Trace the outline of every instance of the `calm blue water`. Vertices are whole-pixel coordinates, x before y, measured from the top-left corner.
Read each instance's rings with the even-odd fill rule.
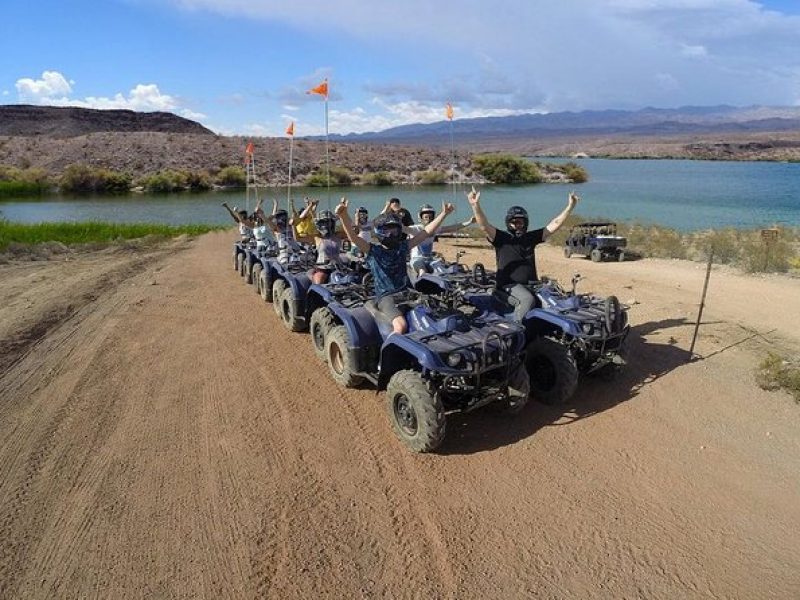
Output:
[[[716,162],[669,160],[615,160],[588,159],[579,161],[590,173],[590,182],[578,185],[543,184],[530,186],[483,186],[482,204],[491,222],[501,223],[507,207],[518,203],[530,210],[532,226],[544,225],[563,208],[569,190],[575,189],[583,199],[575,211],[586,217],[601,217],[619,221],[635,221],[657,223],[683,230],[725,227],[750,228],[777,224],[800,227],[800,164],[756,162]],[[21,222],[97,220],[123,222],[204,223],[230,223],[230,218],[220,206],[221,202],[243,206],[245,193],[176,194],[156,196],[140,195],[82,198],[55,197],[43,200],[0,202],[0,218]],[[429,203],[439,208],[443,199],[453,200],[453,187],[402,187],[332,189],[330,202],[333,209],[342,194],[350,198],[351,212],[358,206],[366,206],[373,215],[382,208],[387,197],[397,196],[414,214],[421,204]],[[297,188],[292,191],[297,199],[309,194],[321,198],[322,207],[327,208],[327,190]],[[455,194],[459,221],[470,215],[461,187]],[[267,198],[277,197],[285,207],[286,188],[262,189]]]

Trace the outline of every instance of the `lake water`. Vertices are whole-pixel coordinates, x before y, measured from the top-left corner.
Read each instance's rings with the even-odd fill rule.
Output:
[[[576,212],[586,217],[601,217],[613,220],[658,223],[686,231],[715,227],[751,228],[775,225],[800,226],[800,163],[687,161],[683,160],[618,160],[586,159],[577,161],[589,171],[590,181],[579,185],[546,184],[517,186],[482,186],[482,205],[492,223],[501,224],[507,207],[518,203],[530,211],[532,226],[543,226],[564,207],[569,190],[575,189],[582,198]],[[230,217],[219,205],[224,201],[241,207],[245,205],[245,192],[241,191],[192,194],[106,196],[74,198],[57,196],[33,201],[0,201],[0,218],[21,222],[98,220],[118,222],[199,223],[231,223]],[[462,187],[454,191],[452,186],[401,186],[395,187],[356,187],[331,190],[330,205],[332,210],[342,194],[350,199],[351,213],[359,206],[366,206],[372,215],[377,214],[389,197],[396,196],[414,213],[421,204],[428,203],[440,208],[442,200],[456,199],[458,220],[463,220],[470,214]],[[293,196],[301,200],[306,194],[320,198],[322,208],[328,208],[328,190],[293,188]],[[279,199],[282,206],[286,206],[287,188],[261,188],[261,195]]]

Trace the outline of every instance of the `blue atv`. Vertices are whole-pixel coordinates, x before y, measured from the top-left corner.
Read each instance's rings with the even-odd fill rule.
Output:
[[[257,269],[259,277],[257,287],[263,298],[271,299],[275,311],[289,331],[301,331],[305,329],[306,323],[302,309],[302,302],[311,283],[310,271],[314,262],[314,255],[309,253],[291,255],[288,263],[281,262],[276,258],[270,258],[260,261],[261,268]]]
[[[325,358],[334,381],[346,387],[356,387],[366,380],[386,391],[386,408],[392,427],[399,439],[415,452],[428,452],[436,449],[445,438],[447,413],[469,412],[491,403],[502,405],[510,413],[518,413],[528,401],[527,378],[523,361],[525,340],[523,327],[494,315],[469,316],[458,309],[459,302],[446,302],[409,290],[398,306],[406,315],[408,334],[392,334],[392,324],[378,311],[374,300],[364,300],[350,294],[343,302],[333,301],[323,308],[331,315],[324,336]]]
[[[601,373],[607,376],[613,375],[625,362],[621,354],[624,342],[630,330],[627,313],[628,307],[621,304],[615,296],[603,298],[588,294],[578,294],[575,289],[580,276],[573,277],[571,291],[564,290],[556,280],[543,279],[529,285],[536,299],[535,305],[523,318],[527,339],[526,354],[526,367],[530,376],[531,396],[547,404],[563,404],[572,396],[577,386],[579,374]],[[473,290],[465,295],[466,300],[481,311],[511,318],[514,299],[502,290],[481,291],[473,286]]]
[[[242,275],[247,283],[255,285],[258,293],[258,284],[260,276],[260,271],[263,267],[263,260],[277,256],[278,250],[277,242],[270,241],[260,247],[253,244],[244,249],[244,255],[242,269]]]
[[[613,376],[624,363],[621,353],[629,330],[626,306],[622,305],[615,296],[603,298],[588,294],[577,294],[576,288],[580,275],[573,277],[571,291],[564,290],[555,280],[545,279],[529,284],[537,302],[522,321],[526,332],[526,367],[531,379],[530,384],[532,397],[547,404],[563,404],[572,396],[577,386],[580,373]],[[511,320],[515,301],[504,291],[495,289],[495,273],[487,272],[481,264],[476,264],[472,272],[451,274],[425,274],[416,281],[415,288],[421,292],[432,295],[459,292],[465,301],[481,312],[500,315]]]
[[[247,253],[251,248],[255,248],[256,243],[254,237],[246,241],[236,241],[233,245],[233,267],[243,278],[247,271]]]
[[[312,284],[307,292],[305,304],[305,312],[313,345],[315,352],[320,359],[325,360],[325,335],[336,323],[336,317],[328,306],[335,303],[346,308],[361,306],[370,298],[374,296],[374,291],[372,283],[372,276],[362,263],[354,261],[351,269],[340,269],[333,272],[327,284]]]

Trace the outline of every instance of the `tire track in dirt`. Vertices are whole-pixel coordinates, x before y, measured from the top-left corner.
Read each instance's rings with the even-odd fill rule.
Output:
[[[4,414],[15,408],[19,408],[18,425],[7,432],[7,438],[0,446],[0,451],[7,456],[13,448],[33,448],[27,457],[17,453],[17,460],[9,461],[0,471],[0,476],[6,484],[12,486],[11,499],[3,502],[0,511],[0,537],[9,541],[2,544],[3,553],[0,565],[0,579],[6,587],[12,586],[18,565],[23,564],[36,541],[34,534],[42,530],[50,509],[41,506],[41,502],[30,508],[31,498],[50,498],[48,491],[54,487],[53,475],[58,473],[64,456],[55,450],[65,444],[69,447],[73,426],[78,420],[95,421],[85,415],[92,410],[89,397],[81,398],[81,388],[92,376],[90,365],[95,356],[100,353],[115,321],[114,316],[124,301],[116,297],[110,284],[116,278],[104,277],[96,290],[103,299],[96,305],[86,304],[67,320],[49,329],[49,336],[38,339],[14,364],[15,378],[0,378],[0,397],[13,399],[10,404],[4,403]],[[29,407],[18,403],[52,382],[58,380],[59,388],[56,394],[46,394],[46,402],[38,402]],[[23,475],[15,484],[12,473],[19,472],[19,460],[24,460]],[[88,329],[94,333],[89,339],[84,338],[78,333]],[[11,533],[21,529],[31,533],[22,537]],[[136,262],[140,270],[144,268],[145,260]],[[42,370],[46,370],[48,376],[38,379]],[[46,501],[49,508],[54,502]],[[39,432],[35,427],[43,425]]]

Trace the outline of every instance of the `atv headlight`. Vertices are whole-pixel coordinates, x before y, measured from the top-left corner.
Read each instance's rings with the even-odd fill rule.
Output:
[[[447,355],[446,361],[449,366],[454,368],[460,365],[464,359],[462,354],[458,352],[453,352]]]

